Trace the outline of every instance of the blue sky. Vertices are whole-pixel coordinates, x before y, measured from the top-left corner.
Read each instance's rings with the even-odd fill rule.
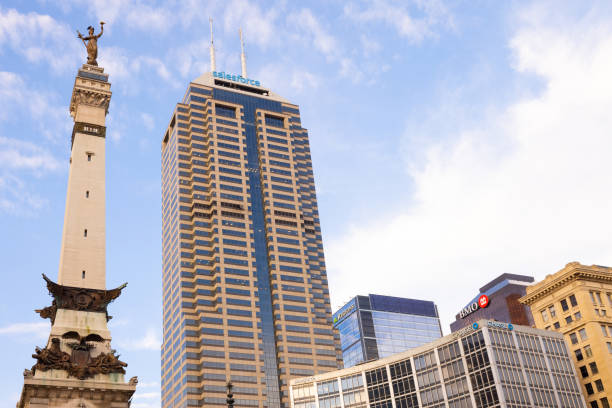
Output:
[[[218,70],[240,72],[238,27],[245,33],[249,76],[301,106],[302,122],[309,130],[333,308],[357,294],[376,293],[434,300],[439,306],[445,334],[452,317],[487,281],[504,272],[530,274],[540,279],[571,261],[612,266],[612,159],[612,79],[612,5],[608,2],[574,2],[363,0],[305,2],[228,0],[221,2],[179,1],[162,3],[121,0],[8,1],[0,5],[0,252],[4,285],[0,302],[0,346],[4,350],[0,386],[0,407],[13,407],[21,389],[23,369],[32,365],[31,353],[46,341],[49,323],[38,318],[32,310],[50,304],[40,273],[56,278],[63,221],[72,120],[67,110],[75,75],[86,54],[74,31],[106,21],[98,61],[110,75],[113,93],[107,125],[107,280],[109,287],[130,283],[110,310],[114,346],[129,365],[128,376],[138,375],[141,381],[133,407],[159,407],[159,344],[161,336],[160,141],[174,105],[181,99],[189,81],[208,70],[208,17],[214,17]]]

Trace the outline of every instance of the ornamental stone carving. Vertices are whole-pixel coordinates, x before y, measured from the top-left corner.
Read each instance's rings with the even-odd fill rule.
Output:
[[[103,353],[99,354],[95,357],[91,357],[91,350],[95,347],[82,340],[78,343],[73,343],[69,345],[72,349],[72,354],[61,351],[60,346],[60,340],[57,338],[53,338],[50,347],[42,349],[37,347],[32,357],[36,359],[37,363],[29,370],[24,370],[24,377],[30,374],[35,374],[37,370],[44,371],[52,369],[63,370],[67,372],[69,377],[75,377],[82,380],[92,377],[98,374],[103,374],[118,373],[125,374],[125,368],[127,364],[119,360],[119,356],[116,357],[114,349],[109,353]]]
[[[36,311],[44,318],[54,318],[55,309],[65,309],[94,312],[106,312],[108,304],[120,296],[121,292],[127,285],[126,283],[117,288],[109,290],[103,290],[83,288],[71,287],[58,284],[50,280],[47,276],[43,274],[43,278],[47,283],[47,287],[54,300],[52,306]]]
[[[70,108],[70,114],[74,116],[76,111],[77,105],[82,104],[106,109],[104,113],[108,113],[108,109],[110,101],[110,94],[103,93],[98,91],[83,89],[76,88],[73,92]]]

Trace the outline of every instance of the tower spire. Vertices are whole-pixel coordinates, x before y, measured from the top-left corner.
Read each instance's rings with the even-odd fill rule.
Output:
[[[211,71],[216,71],[215,51],[214,47],[213,28],[213,19],[209,17],[210,27],[210,57]]]
[[[241,61],[242,77],[247,78],[246,60],[244,46],[244,44],[242,30],[240,27],[239,31],[241,46]]]

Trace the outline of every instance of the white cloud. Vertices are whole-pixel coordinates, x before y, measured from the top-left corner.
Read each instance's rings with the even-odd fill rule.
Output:
[[[42,339],[47,338],[49,334],[50,326],[48,322],[39,322],[35,323],[16,323],[8,325],[9,326],[0,327],[0,336],[32,335],[33,335],[38,339]]]
[[[277,44],[279,39],[279,34],[277,28],[279,24],[277,20],[282,9],[282,5],[277,3],[273,6],[269,6],[264,9],[260,8],[257,4],[244,0],[232,0],[224,4],[223,9],[223,22],[225,33],[235,33],[236,45],[236,49],[239,49],[239,43],[238,28],[242,28],[248,54],[248,44],[255,44],[264,49],[271,45]]]
[[[146,129],[151,130],[153,130],[155,126],[155,122],[153,116],[149,114],[145,113],[141,113],[141,119]]]
[[[340,50],[336,38],[327,31],[309,9],[303,9],[298,12],[290,14],[287,18],[289,26],[299,31],[304,42],[311,45],[329,58],[337,58]]]
[[[352,3],[347,4],[344,9],[344,15],[350,19],[359,23],[374,22],[382,22],[393,27],[399,35],[413,42],[418,43],[429,37],[433,37],[437,35],[436,31],[439,27],[451,29],[454,25],[452,16],[442,2],[438,0],[418,0],[412,1],[380,0],[367,0],[362,8]]]
[[[161,347],[161,340],[159,335],[156,330],[152,329],[148,329],[143,337],[138,339],[133,339],[119,343],[119,346],[128,350],[145,350],[160,351]]]
[[[47,150],[34,143],[0,136],[0,212],[22,215],[30,215],[38,211],[46,204],[47,200],[30,191],[27,183],[23,181],[22,176],[29,174],[39,177],[49,172],[58,171],[62,167],[59,161]]]
[[[44,122],[41,128],[49,128],[49,122],[53,122],[57,126],[61,126],[61,122],[66,120],[68,115],[68,111],[67,107],[56,103],[57,96],[48,94],[42,89],[34,89],[34,85],[30,85],[19,75],[12,72],[0,71],[0,104],[3,108],[0,112],[0,120],[9,120],[19,116],[25,111],[33,117]]]
[[[6,47],[17,53],[23,55],[30,63],[41,63],[51,67],[56,72],[72,69],[77,66],[79,56],[83,54],[82,46],[75,39],[76,34],[65,24],[58,21],[47,15],[42,15],[34,12],[23,14],[14,9],[4,9],[0,7],[0,51]]]
[[[58,160],[54,157],[46,150],[35,144],[21,140],[8,138],[0,136],[0,169],[10,169],[40,171],[53,171],[58,170],[61,166]]]
[[[510,104],[502,113],[486,117],[477,128],[451,130],[449,134],[436,134],[440,124],[429,122],[421,139],[438,140],[424,147],[410,145],[405,148],[420,149],[420,159],[407,167],[410,180],[397,180],[398,189],[410,182],[414,184],[414,197],[400,213],[378,215],[368,223],[357,222],[342,236],[331,239],[327,246],[330,283],[335,307],[357,293],[378,293],[436,300],[446,325],[484,283],[505,272],[535,275],[537,280],[562,268],[568,262],[577,260],[587,264],[612,264],[611,234],[612,182],[612,160],[608,157],[612,147],[612,116],[608,113],[612,102],[612,23],[598,20],[596,11],[579,21],[551,20],[547,7],[529,11],[529,20],[523,19],[510,44],[516,58],[515,67],[525,75],[539,75],[546,85],[539,95]]]

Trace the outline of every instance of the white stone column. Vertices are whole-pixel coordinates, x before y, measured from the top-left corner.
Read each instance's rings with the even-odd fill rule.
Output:
[[[103,68],[85,65],[80,70],[75,80],[70,107],[70,112],[75,122],[73,132],[69,174],[58,278],[59,285],[96,289],[105,289],[105,135],[105,119],[111,96],[108,75],[103,73]]]

